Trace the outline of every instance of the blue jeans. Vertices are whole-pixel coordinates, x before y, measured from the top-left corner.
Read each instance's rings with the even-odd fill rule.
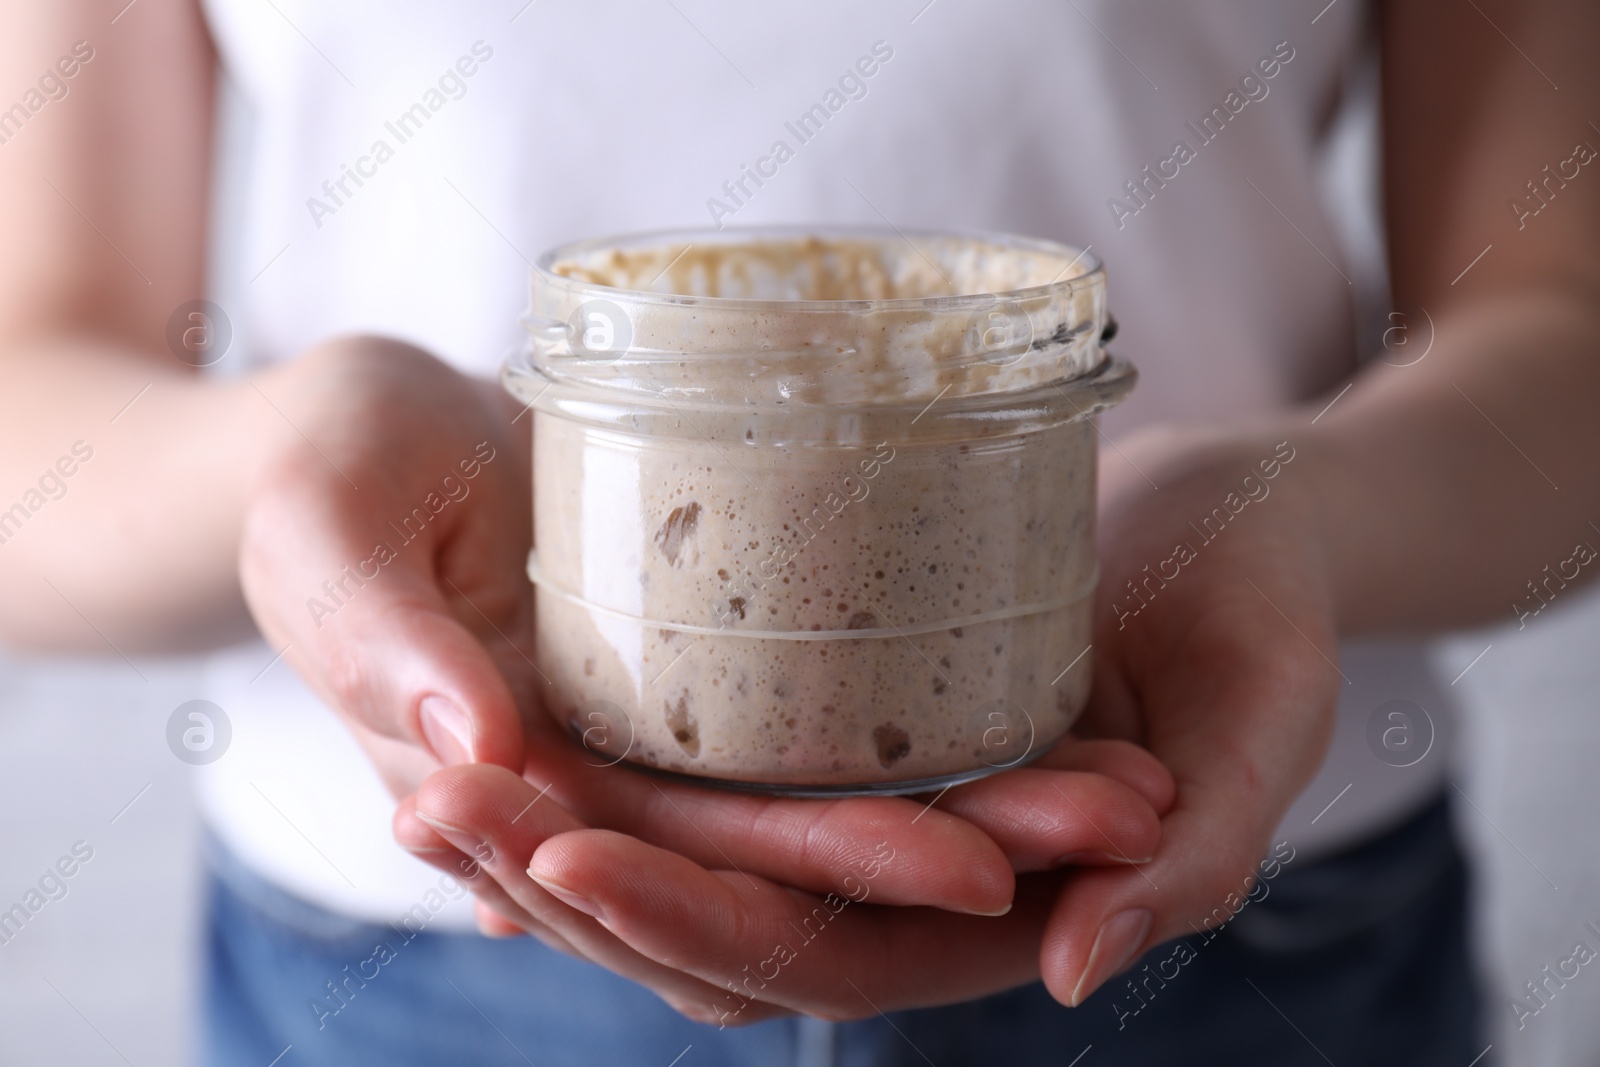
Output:
[[[206,1065],[225,1067],[328,1065],[468,1064],[497,1067],[637,1064],[641,1067],[925,1065],[1056,1064],[1105,1064],[1142,1064],[1463,1067],[1482,1050],[1466,938],[1466,870],[1450,831],[1448,803],[1442,799],[1395,831],[1333,858],[1286,864],[1259,897],[1210,940],[1198,935],[1161,946],[1074,1011],[1061,1007],[1037,983],[967,1003],[836,1025],[805,1019],[784,1019],[724,1031],[683,1020],[644,988],[524,938],[505,940],[425,932],[409,934],[332,915],[269,886],[220,851],[213,859],[208,955]]]

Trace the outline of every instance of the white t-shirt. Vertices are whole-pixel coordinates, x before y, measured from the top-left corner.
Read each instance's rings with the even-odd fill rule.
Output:
[[[208,0],[206,8],[240,106],[226,109],[216,227],[220,266],[214,289],[237,332],[221,373],[247,373],[334,334],[367,330],[406,338],[471,373],[489,376],[517,342],[530,260],[560,240],[664,227],[785,222],[1012,231],[1089,245],[1108,263],[1118,351],[1141,368],[1140,388],[1104,424],[1113,438],[1145,422],[1231,420],[1316,396],[1354,373],[1360,356],[1354,298],[1375,283],[1371,249],[1354,250],[1324,190],[1330,124],[1363,42],[1365,6],[1244,0],[1177,6],[1146,0],[862,3],[830,0],[780,8],[710,0],[632,3],[507,0],[482,4]],[[388,920],[424,899],[440,877],[391,843],[392,801],[345,730],[283,664],[258,642],[213,657],[209,691],[233,721],[232,748],[203,774],[203,806],[221,839],[270,880],[342,913]],[[1399,818],[1437,789],[1443,752],[1401,769],[1374,756],[1367,725],[1391,699],[1423,707],[1442,742],[1450,717],[1419,649],[1387,645],[1345,650],[1340,728],[1330,760],[1282,828],[1304,851],[1354,841]],[[460,901],[438,916],[453,926],[468,914]]]

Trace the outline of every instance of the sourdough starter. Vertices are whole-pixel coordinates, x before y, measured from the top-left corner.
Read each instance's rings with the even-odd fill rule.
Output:
[[[1097,356],[1096,334],[1067,355],[1062,346],[1027,349],[1018,359],[954,360],[969,323],[919,311],[798,315],[767,307],[633,313],[633,343],[677,358],[652,373],[650,430],[595,424],[536,407],[534,456],[538,661],[551,683],[546,703],[593,751],[591,762],[631,761],[688,775],[777,788],[870,789],[985,773],[1038,754],[1066,733],[1089,691],[1089,659],[1061,673],[1087,647],[1093,577],[1095,430],[1091,419],[1060,420],[1022,432],[952,431],[939,420],[976,396],[1039,386]],[[1003,291],[1072,276],[1067,259],[962,240],[913,249],[881,242],[793,240],[685,250],[682,242],[554,262],[552,274],[623,289],[788,300],[888,299]]]

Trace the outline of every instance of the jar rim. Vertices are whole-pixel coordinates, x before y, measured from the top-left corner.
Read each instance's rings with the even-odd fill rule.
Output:
[[[798,312],[915,311],[955,312],[992,305],[997,301],[1025,300],[1056,291],[1071,291],[1105,285],[1105,264],[1092,251],[1092,243],[1081,248],[1061,242],[1003,232],[950,228],[905,230],[866,225],[773,225],[650,230],[569,242],[544,251],[532,265],[537,284],[579,296],[619,296],[640,304],[740,311],[780,311],[790,314]],[[1082,271],[1046,283],[996,291],[912,297],[817,300],[707,296],[618,287],[571,277],[552,269],[558,262],[605,250],[645,247],[654,244],[685,243],[686,249],[700,242],[733,245],[767,239],[817,238],[861,241],[904,242],[926,258],[913,240],[918,237],[939,241],[961,240],[1057,256],[1068,260],[1060,275],[1081,265]]]

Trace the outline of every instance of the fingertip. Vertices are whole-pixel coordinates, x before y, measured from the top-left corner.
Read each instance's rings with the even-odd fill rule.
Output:
[[[1040,977],[1053,998],[1070,1008],[1079,1006],[1098,989],[1135,962],[1157,931],[1157,906],[1143,873],[1124,869],[1087,870],[1069,881],[1053,904],[1040,946]]]
[[[412,856],[431,867],[455,877],[470,881],[473,862],[463,851],[419,817],[414,808],[414,798],[407,798],[396,811],[391,823],[395,841]]]
[[[1175,778],[1165,764],[1144,748],[1125,742],[1111,742],[1128,750],[1122,776],[1118,778],[1143,796],[1158,816],[1163,816],[1171,810],[1176,800],[1177,787]]]
[[[527,875],[542,883],[547,881],[579,893],[586,893],[592,888],[603,892],[614,879],[611,872],[621,873],[625,868],[642,866],[647,860],[644,852],[671,854],[611,830],[586,828],[552,835],[540,844],[529,861]]]
[[[512,704],[509,693],[490,691],[466,703],[438,693],[427,693],[418,700],[415,716],[416,733],[438,761],[446,767],[478,763],[492,765],[515,771],[523,767],[525,749],[523,728],[520,717]]]
[[[436,832],[416,816],[416,796],[412,795],[400,800],[391,819],[391,830],[397,844],[407,851],[416,854],[453,847]]]
[[[1153,855],[1161,838],[1161,821],[1143,795],[1119,780],[1093,771],[1023,768],[969,785],[951,793],[950,810],[976,825],[1001,851],[1009,869],[1019,873],[1043,871],[1078,862],[1134,864]]]
[[[1035,767],[1096,773],[1122,783],[1142,796],[1158,816],[1164,815],[1172,808],[1176,798],[1176,782],[1169,769],[1147,749],[1125,740],[1081,740],[1069,739],[1037,763]]]
[[[474,730],[466,712],[453,701],[439,695],[427,695],[420,702],[418,714],[420,730],[435,758],[443,765],[450,766],[476,761],[474,750]]]
[[[390,667],[393,686],[410,697],[408,732],[411,738],[425,746],[444,766],[484,762],[519,772],[524,763],[525,743],[522,720],[509,686],[480,640],[441,608],[425,607],[393,612],[383,621],[392,642],[370,653],[380,662],[399,652],[404,658]]]
[[[977,916],[996,917],[1009,913],[1013,906],[1016,889],[1016,872],[999,845],[985,835],[982,860],[968,868],[968,878],[956,886],[958,893],[944,910],[960,911]]]
[[[462,764],[441,769],[424,780],[414,797],[414,816],[431,826],[466,832],[471,828],[496,829],[522,821],[541,794],[528,782],[505,768],[490,764]],[[550,813],[561,810],[553,800],[545,798],[543,803],[549,807],[537,814],[540,822]],[[530,816],[526,821],[531,829],[536,820]]]
[[[928,883],[935,894],[923,903],[949,911],[988,917],[1003,915],[1011,909],[1016,889],[1016,876],[1012,863],[1000,844],[981,827],[958,815],[935,810],[928,812],[927,817],[939,820],[929,830],[937,829],[950,838],[954,849],[940,853],[960,859],[945,864],[942,878]]]
[[[1074,866],[1141,866],[1152,861],[1154,856],[1132,856],[1119,852],[1114,853],[1101,850],[1087,850],[1071,853],[1060,858],[1055,865],[1059,867]]]
[[[869,856],[851,865],[844,873],[868,884],[875,897],[885,903],[903,906],[929,906],[952,912],[990,917],[1005,914],[1011,907],[1017,886],[1014,868],[1002,846],[982,827],[961,813],[918,804],[920,810],[911,820],[912,833],[908,834],[891,821],[883,839]],[[904,820],[902,801],[896,800],[892,820]]]
[[[526,875],[563,902],[600,920],[618,937],[647,928],[682,930],[706,923],[723,923],[738,909],[733,899],[740,892],[744,876],[731,872],[732,884],[683,856],[614,831],[584,828],[551,836],[534,851]]]
[[[1154,922],[1154,914],[1149,908],[1135,907],[1118,912],[1104,921],[1096,933],[1085,962],[1068,1000],[1070,1006],[1077,1007],[1109,980],[1129,968],[1138,958]]]
[[[526,931],[506,919],[479,900],[475,905],[475,917],[479,931],[487,938],[505,939],[524,936]]]
[[[1104,855],[1106,863],[1135,866],[1151,862],[1159,847],[1162,835],[1160,812],[1149,804],[1148,796],[1118,780],[1107,782],[1105,833],[1095,826],[1096,836],[1102,839],[1092,847]],[[1113,836],[1106,839],[1106,831]]]

